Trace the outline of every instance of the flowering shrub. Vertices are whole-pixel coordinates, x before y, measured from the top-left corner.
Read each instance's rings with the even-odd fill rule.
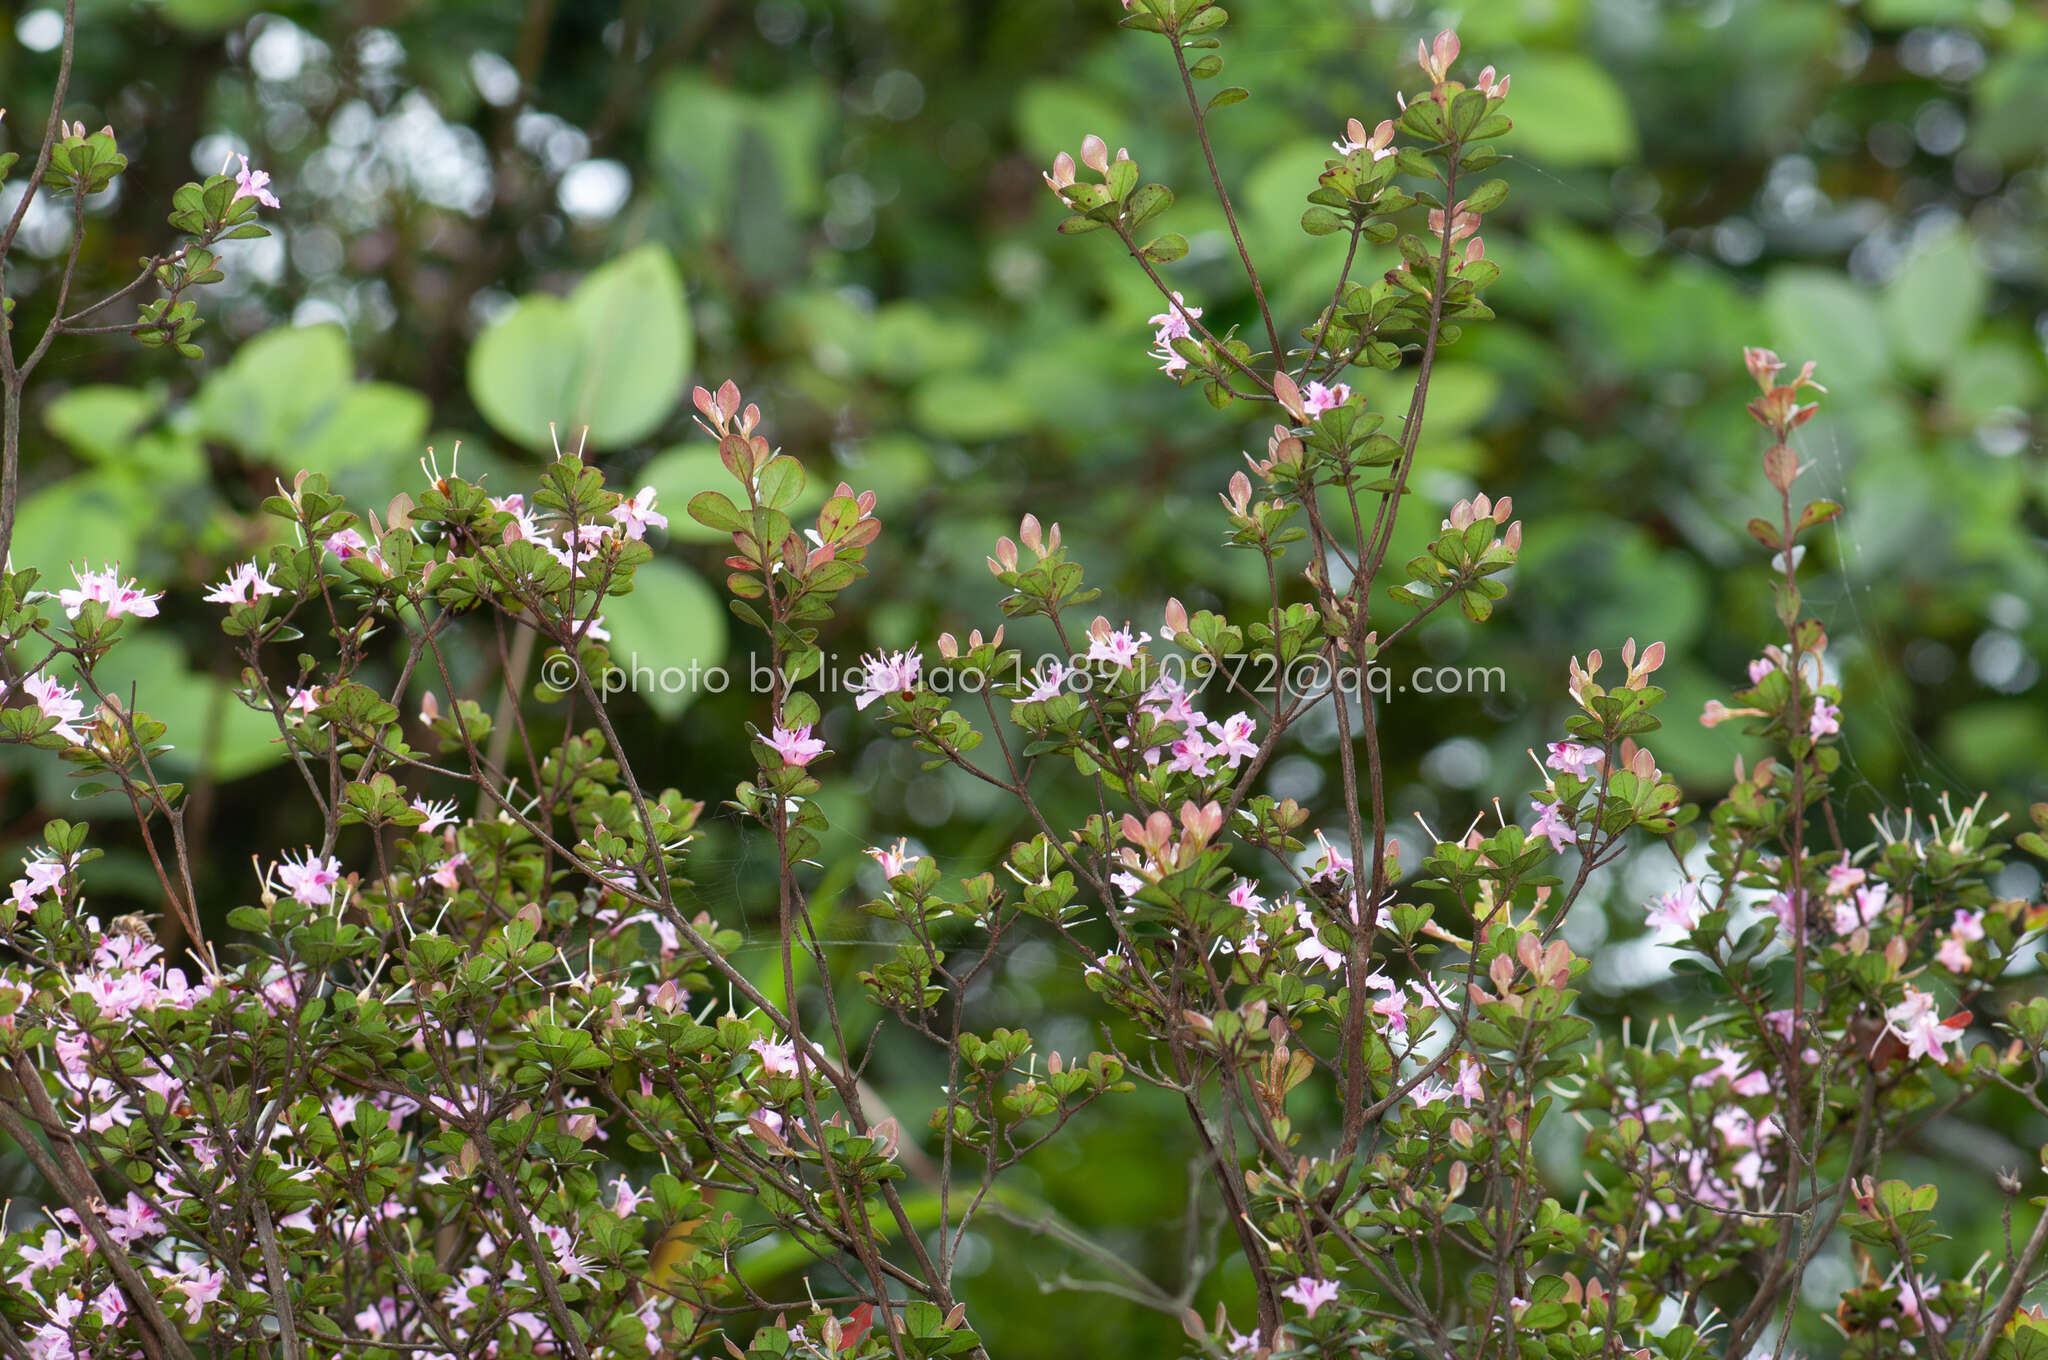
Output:
[[[610,721],[604,602],[629,592],[672,508],[616,491],[574,454],[502,495],[429,464],[427,486],[361,515],[308,472],[264,503],[281,534],[207,593],[242,672],[241,700],[273,723],[318,831],[261,865],[225,917],[192,886],[182,789],[154,773],[171,733],[96,676],[107,654],[157,613],[159,597],[109,563],[51,592],[32,567],[0,579],[0,632],[15,659],[0,728],[126,798],[161,886],[161,919],[95,917],[84,828],[51,821],[0,911],[0,1127],[34,1167],[44,1219],[0,1239],[0,1350],[37,1359],[106,1354],[941,1356],[983,1353],[955,1268],[970,1224],[1002,1209],[1001,1178],[1087,1108],[1150,1088],[1182,1105],[1243,1286],[1206,1316],[1160,1288],[1134,1293],[1181,1316],[1192,1355],[1778,1355],[1827,1311],[1845,1355],[2036,1356],[2048,1326],[2020,1306],[2043,1274],[2048,1223],[2007,1234],[2006,1259],[1954,1278],[1928,1267],[1941,1222],[1931,1189],[1883,1176],[1903,1135],[1992,1085],[2042,1104],[2048,998],[1987,1009],[2045,909],[1991,891],[2003,851],[1979,805],[1896,816],[1857,840],[1833,814],[1842,725],[1823,627],[1802,608],[1800,536],[1841,509],[1793,497],[1812,375],[1750,350],[1774,512],[1749,528],[1771,554],[1781,634],[1705,722],[1741,721],[1768,747],[1704,816],[1657,766],[1660,643],[1570,660],[1567,716],[1524,814],[1448,833],[1404,870],[1378,754],[1383,715],[1356,681],[1423,619],[1451,605],[1482,623],[1505,595],[1524,535],[1506,495],[1455,504],[1423,554],[1388,571],[1440,348],[1489,315],[1482,218],[1498,204],[1508,76],[1453,79],[1459,42],[1446,32],[1418,53],[1426,83],[1372,131],[1351,120],[1309,197],[1303,230],[1348,242],[1328,306],[1286,331],[1269,308],[1220,175],[1213,186],[1259,303],[1253,339],[1216,327],[1162,275],[1187,242],[1141,232],[1173,199],[1095,137],[1045,175],[1075,234],[1109,231],[1159,289],[1159,367],[1214,402],[1271,405],[1272,437],[1222,491],[1226,545],[1259,556],[1270,608],[1236,621],[1170,601],[1153,629],[1104,608],[1054,526],[1029,516],[989,557],[1003,624],[865,660],[854,705],[925,755],[1000,789],[1037,827],[981,873],[948,879],[906,840],[872,850],[885,887],[865,905],[892,951],[859,978],[867,1002],[933,1046],[947,1077],[926,1108],[889,1111],[864,1076],[878,1026],[841,1002],[812,864],[821,846],[820,629],[882,535],[874,496],[841,484],[800,529],[805,474],[731,382],[694,400],[733,483],[689,502],[692,519],[727,536],[733,613],[764,635],[773,679],[750,739],[757,772],[729,801],[775,851],[779,980],[765,984],[737,964],[738,933],[695,905],[686,875],[701,801],[650,783]],[[1702,1019],[1592,1040],[1562,924],[1597,872],[1653,837],[1684,875],[1643,917],[1715,1003]],[[1102,1003],[1099,1050],[1066,1055],[972,1017],[975,986],[1018,939],[1056,947]],[[248,164],[182,192],[175,223],[196,240],[145,273],[168,292],[125,331],[189,346],[194,262],[274,200]],[[1225,14],[1204,0],[1126,0],[1127,27],[1164,36],[1205,148]],[[1261,790],[1276,755],[1309,720],[1333,726],[1343,797],[1327,817]],[[494,712],[462,691],[459,649],[544,649],[541,701]],[[81,196],[105,187],[113,136],[58,128],[45,143],[43,183]],[[1589,1184],[1553,1185],[1538,1154],[1539,1129],[1571,1117],[1582,1127]],[[1413,399],[1391,423],[1343,379],[1354,365],[1414,371]],[[771,1239],[813,1263],[804,1294],[765,1295],[748,1260]],[[1808,1269],[1843,1234],[1862,1273],[1823,1302]],[[1057,824],[1038,790],[1078,779],[1098,810]],[[1040,629],[1065,659],[1028,664],[1010,629]],[[1392,245],[1395,264],[1370,284],[1351,277],[1367,250]],[[22,389],[4,340],[10,414]]]

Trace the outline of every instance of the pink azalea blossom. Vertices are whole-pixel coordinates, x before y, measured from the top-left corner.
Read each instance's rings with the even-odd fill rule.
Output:
[[[1562,850],[1565,845],[1577,843],[1577,833],[1561,819],[1558,803],[1541,804],[1532,802],[1532,808],[1537,814],[1537,820],[1529,829],[1530,838],[1543,838],[1549,840],[1554,850]]]
[[[748,1047],[760,1057],[764,1073],[771,1075],[795,1075],[797,1070],[794,1042],[776,1042],[761,1038],[753,1041]]]
[[[469,863],[465,853],[458,853],[440,862],[430,874],[432,881],[451,894],[457,891],[460,885],[459,870]]]
[[[268,189],[271,177],[267,172],[251,169],[247,156],[238,153],[232,158],[241,165],[236,174],[237,191],[232,202],[245,198],[255,198],[259,204],[274,209],[282,207],[279,201]],[[224,164],[223,173],[227,170]]]
[[[1302,1306],[1307,1316],[1313,1317],[1321,1307],[1335,1300],[1340,1292],[1337,1282],[1302,1276],[1281,1292],[1283,1297]]]
[[[862,659],[865,673],[856,696],[856,707],[863,710],[877,699],[896,693],[910,693],[918,687],[921,675],[921,657],[916,648],[904,652],[889,654],[878,653]]]
[[[86,737],[78,725],[83,718],[84,706],[75,687],[66,687],[45,673],[32,676],[23,682],[23,690],[36,704],[42,715],[58,720],[53,733],[74,745],[83,745]]]
[[[1981,912],[1964,909],[1959,909],[1953,916],[1949,934],[1958,941],[1967,942],[1982,941],[1985,937]]]
[[[457,818],[458,806],[454,800],[439,802],[430,802],[416,796],[409,805],[412,809],[423,814],[425,819],[418,828],[421,832],[431,834],[454,822]]]
[[[1220,724],[1211,722],[1210,730],[1217,740],[1212,749],[1214,754],[1226,760],[1232,770],[1239,768],[1242,760],[1256,755],[1260,746],[1251,737],[1256,728],[1256,720],[1244,712],[1238,712]]]
[[[158,612],[156,602],[162,594],[144,594],[132,579],[121,579],[117,566],[109,565],[98,573],[73,571],[78,588],[60,590],[57,596],[68,618],[76,619],[87,601],[101,601],[110,620],[130,613],[140,617],[155,617]]]
[[[1105,662],[1120,669],[1126,669],[1135,661],[1139,648],[1152,637],[1149,633],[1141,632],[1134,634],[1128,625],[1120,629],[1112,630],[1102,623],[1091,635],[1091,642],[1086,656],[1088,660]]]
[[[1836,904],[1833,914],[1833,925],[1837,934],[1848,935],[1860,927],[1867,926],[1876,920],[1888,904],[1889,886],[1882,881],[1855,889],[1850,900]]]
[[[786,766],[805,767],[826,750],[824,742],[811,736],[812,724],[805,723],[792,730],[775,726],[766,743],[780,756]]]
[[[1031,676],[1034,684],[1030,692],[1015,702],[1047,702],[1062,694],[1066,680],[1075,673],[1073,668],[1055,660],[1047,663]]]
[[[316,711],[320,702],[318,686],[288,686],[285,709],[304,715],[310,715]]]
[[[879,863],[886,877],[893,878],[909,871],[922,857],[909,853],[907,838],[901,838],[891,847],[872,847],[865,852]]]
[[[1809,736],[1814,739],[1839,733],[1839,708],[1823,699],[1816,697],[1809,723]]]
[[[1908,984],[1904,1001],[1886,1011],[1889,1031],[1907,1045],[1909,1059],[1932,1058],[1938,1062],[1946,1059],[1945,1045],[1961,1042],[1963,1030],[1937,1018],[1935,997]]]
[[[1324,942],[1318,932],[1318,924],[1306,906],[1296,905],[1296,926],[1308,933],[1295,947],[1296,957],[1303,963],[1322,967],[1334,971],[1342,969],[1347,962],[1344,955]]]
[[[665,515],[655,510],[656,494],[654,486],[645,486],[635,496],[624,499],[610,511],[612,517],[619,522],[626,537],[633,540],[643,539],[647,527],[668,528],[669,521]]]
[[[343,560],[367,553],[369,546],[363,535],[354,528],[346,528],[331,535],[322,543],[326,550]]]
[[[1937,963],[1950,972],[1960,975],[1970,973],[1973,963],[1966,943],[1953,935],[1945,937],[1935,956]]]
[[[10,884],[10,899],[19,913],[32,911],[36,904],[35,899],[58,888],[68,870],[67,862],[53,856],[46,851],[38,849],[32,852],[23,864],[23,877]]]
[[[1202,317],[1202,308],[1185,304],[1181,292],[1172,292],[1173,306],[1148,320],[1156,329],[1151,357],[1161,360],[1161,370],[1169,374],[1176,374],[1188,368],[1188,361],[1174,350],[1172,341],[1191,337],[1190,319]]]
[[[273,869],[276,879],[289,895],[304,905],[315,906],[332,905],[333,890],[340,880],[340,861],[336,858],[319,856],[309,849],[302,859],[288,855]]]
[[[41,1270],[50,1270],[60,1265],[73,1249],[73,1242],[59,1230],[49,1229],[44,1232],[40,1246],[22,1242],[17,1248],[24,1262],[23,1268],[8,1279],[10,1283],[24,1289],[28,1288],[33,1274]]]
[[[1548,745],[1548,756],[1545,763],[1548,768],[1580,778],[1586,778],[1596,772],[1604,757],[1599,749],[1576,742],[1555,742]]]
[[[215,586],[204,598],[206,602],[232,606],[252,603],[263,597],[283,594],[281,588],[271,583],[269,578],[275,567],[266,567],[259,570],[254,560],[237,565],[226,580]]]
[[[1302,391],[1303,409],[1309,417],[1315,418],[1328,411],[1342,406],[1350,400],[1351,390],[1346,383],[1338,383],[1327,386],[1318,381],[1310,381]]]
[[[1840,863],[1826,867],[1828,882],[1827,893],[1831,896],[1842,895],[1862,884],[1867,876],[1866,871],[1850,864],[1846,853]]]
[[[1657,898],[1646,917],[1646,924],[1654,928],[1670,928],[1688,934],[1698,927],[1704,908],[1699,887],[1696,882],[1688,881],[1678,888]]]
[[[1201,778],[1211,775],[1215,761],[1221,756],[1221,748],[1213,746],[1197,733],[1191,733],[1171,743],[1170,749],[1174,757],[1167,767],[1170,772],[1187,772]]]

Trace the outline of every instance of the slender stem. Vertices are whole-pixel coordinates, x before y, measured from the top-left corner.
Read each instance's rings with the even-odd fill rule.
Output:
[[[1248,253],[1230,197],[1221,177],[1206,126],[1206,114],[1192,76],[1181,40],[1176,32],[1168,31],[1168,36],[1193,117],[1195,130],[1205,158],[1209,174],[1268,335],[1275,369],[1285,370],[1286,358],[1263,288],[1262,281]]]

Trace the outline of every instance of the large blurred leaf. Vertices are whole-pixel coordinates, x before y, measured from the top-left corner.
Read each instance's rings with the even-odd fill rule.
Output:
[[[574,447],[586,428],[591,448],[617,448],[654,433],[676,406],[689,372],[693,340],[680,280],[666,248],[650,243],[594,271],[565,300],[540,293],[519,300],[484,331],[471,351],[467,378],[473,401],[499,434],[531,450],[548,450],[558,436],[564,447]]]
[[[1040,79],[1027,83],[1017,97],[1014,114],[1019,141],[1040,168],[1049,168],[1055,155],[1062,151],[1078,157],[1083,137],[1091,133],[1102,137],[1110,148],[1125,146],[1132,140],[1132,120],[1094,85],[1063,79]]]
[[[1902,359],[1921,372],[1938,372],[1954,357],[1975,326],[1989,293],[1989,277],[1979,258],[1974,240],[1966,231],[1951,231],[1920,247],[1904,263],[1885,288],[1884,309],[1893,348]]]
[[[1808,360],[1817,361],[1817,379],[1830,387],[1863,388],[1885,379],[1890,369],[1884,316],[1869,293],[1839,274],[1810,268],[1789,268],[1774,274],[1767,285],[1764,302],[1773,345],[1793,369]]]
[[[762,188],[770,189],[782,210],[805,216],[815,213],[822,201],[823,180],[817,173],[818,150],[832,114],[835,100],[821,81],[800,78],[773,95],[751,96],[694,74],[679,74],[662,85],[649,117],[650,150],[692,239],[704,237],[729,224],[745,197]],[[748,146],[757,149],[753,161],[741,159]]]
[[[303,468],[332,473],[372,460],[417,452],[428,424],[430,404],[422,394],[391,383],[357,384],[347,339],[339,327],[324,325],[273,329],[242,346],[230,363],[207,380],[195,403],[198,433],[293,470]]]
[[[715,591],[698,574],[668,560],[655,559],[636,570],[632,592],[606,600],[603,619],[612,636],[608,647],[613,663],[623,672],[632,691],[664,718],[674,719],[707,687],[705,670],[724,662],[727,645],[726,609]],[[733,684],[742,687],[748,683],[745,665],[732,666]]]
[[[37,490],[23,498],[9,554],[18,566],[40,568],[46,590],[71,586],[72,582],[67,563],[96,569],[107,561],[132,565],[142,535],[159,505],[158,499],[141,479],[111,468],[77,474]]]
[[[69,390],[50,403],[45,413],[46,425],[78,453],[94,462],[117,466],[161,481],[184,482],[197,479],[204,471],[204,457],[189,433],[156,423],[165,406],[165,392],[155,388],[146,389],[92,383]]]
[[[1555,168],[1619,164],[1634,157],[1637,143],[1634,120],[1624,94],[1604,68],[1587,56],[1532,51],[1515,59],[1511,67],[1512,95],[1505,110],[1515,126],[1501,149]]]

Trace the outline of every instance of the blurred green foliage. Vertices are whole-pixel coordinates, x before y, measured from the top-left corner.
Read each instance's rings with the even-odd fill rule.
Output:
[[[1222,554],[1213,494],[1263,433],[1254,411],[1215,412],[1156,373],[1145,352],[1158,295],[1112,244],[1061,239],[1038,171],[1095,131],[1180,192],[1167,221],[1192,247],[1167,274],[1216,323],[1256,321],[1162,51],[1117,29],[1111,0],[422,1],[411,5],[85,0],[70,118],[112,124],[131,163],[89,237],[81,295],[96,296],[161,239],[170,187],[241,149],[276,177],[275,239],[229,244],[197,367],[113,338],[63,341],[32,416],[17,563],[120,562],[170,598],[163,621],[117,652],[145,705],[173,726],[219,911],[249,896],[248,860],[304,835],[260,721],[237,705],[198,588],[267,533],[252,511],[277,478],[315,467],[375,506],[416,485],[424,445],[514,486],[550,444],[584,437],[618,483],[656,485],[674,528],[613,626],[615,651],[657,670],[725,659],[735,682],[723,695],[653,688],[621,703],[627,735],[661,779],[713,800],[743,774],[748,658],[728,655],[716,547],[680,513],[717,465],[686,417],[688,383],[735,377],[816,482],[876,489],[885,526],[835,659],[996,622],[981,558],[1024,509],[1061,521],[1116,616],[1152,626],[1167,594],[1210,608],[1261,598],[1256,558]],[[1456,20],[1468,55],[1513,75],[1510,205],[1486,224],[1502,320],[1452,347],[1438,378],[1400,562],[1440,507],[1474,490],[1512,494],[1528,537],[1512,593],[1487,631],[1434,621],[1394,663],[1502,668],[1505,693],[1389,698],[1393,806],[1446,834],[1531,785],[1523,750],[1557,735],[1567,654],[1661,637],[1675,712],[1723,692],[1772,627],[1762,558],[1741,528],[1762,498],[1738,349],[1759,342],[1818,367],[1832,394],[1803,443],[1815,490],[1848,506],[1809,588],[1848,686],[1850,816],[1988,787],[1999,808],[2048,795],[2043,399],[2048,322],[2048,18],[2014,0],[1492,0],[1457,13],[1395,0],[1244,0],[1229,30],[1226,79],[1254,93],[1213,120],[1218,153],[1276,310],[1306,318],[1326,299],[1341,245],[1301,233],[1301,203],[1346,117],[1383,118],[1419,35]],[[1179,1113],[1165,1100],[1046,1149],[1015,1183],[1111,1249],[1173,1290],[1218,1226],[1171,1158]],[[819,901],[854,900],[862,845],[904,834],[974,870],[1017,829],[983,789],[918,762],[827,701],[835,846]],[[1153,1353],[1175,1324],[1118,1296],[1102,1268],[1027,1227],[995,1229],[963,1258],[983,1330],[1002,1355]],[[1572,931],[1582,952],[1605,939],[1588,996],[1612,1014],[1688,1004],[1641,936],[1637,906],[1667,870],[1645,856]],[[1026,943],[978,1003],[1069,1051],[1085,1042],[1085,994]],[[757,935],[764,985],[773,971],[760,865],[722,822],[707,829],[697,875],[704,907]],[[1,54],[11,150],[40,120],[57,59],[48,9],[18,9]],[[1926,1151],[1948,1201],[1995,1203],[1988,1173],[2046,1134],[1997,1117]],[[0,764],[12,840],[74,804],[41,761]],[[1660,736],[1659,758],[1703,796],[1727,773],[1728,737],[1677,723]],[[62,223],[28,218],[8,287],[35,325]],[[1314,743],[1276,764],[1273,787],[1331,814],[1334,794]],[[884,1095],[936,1080],[931,1053],[888,1038],[876,1062]],[[109,913],[149,897],[135,854],[110,856],[90,885]],[[1405,375],[1360,377],[1379,410],[1406,401]],[[479,653],[459,680],[488,703],[502,682]],[[2012,865],[2006,891],[2037,894],[2039,874]],[[1578,1175],[1566,1140],[1553,1149],[1561,1187]],[[867,927],[848,912],[849,969]]]

